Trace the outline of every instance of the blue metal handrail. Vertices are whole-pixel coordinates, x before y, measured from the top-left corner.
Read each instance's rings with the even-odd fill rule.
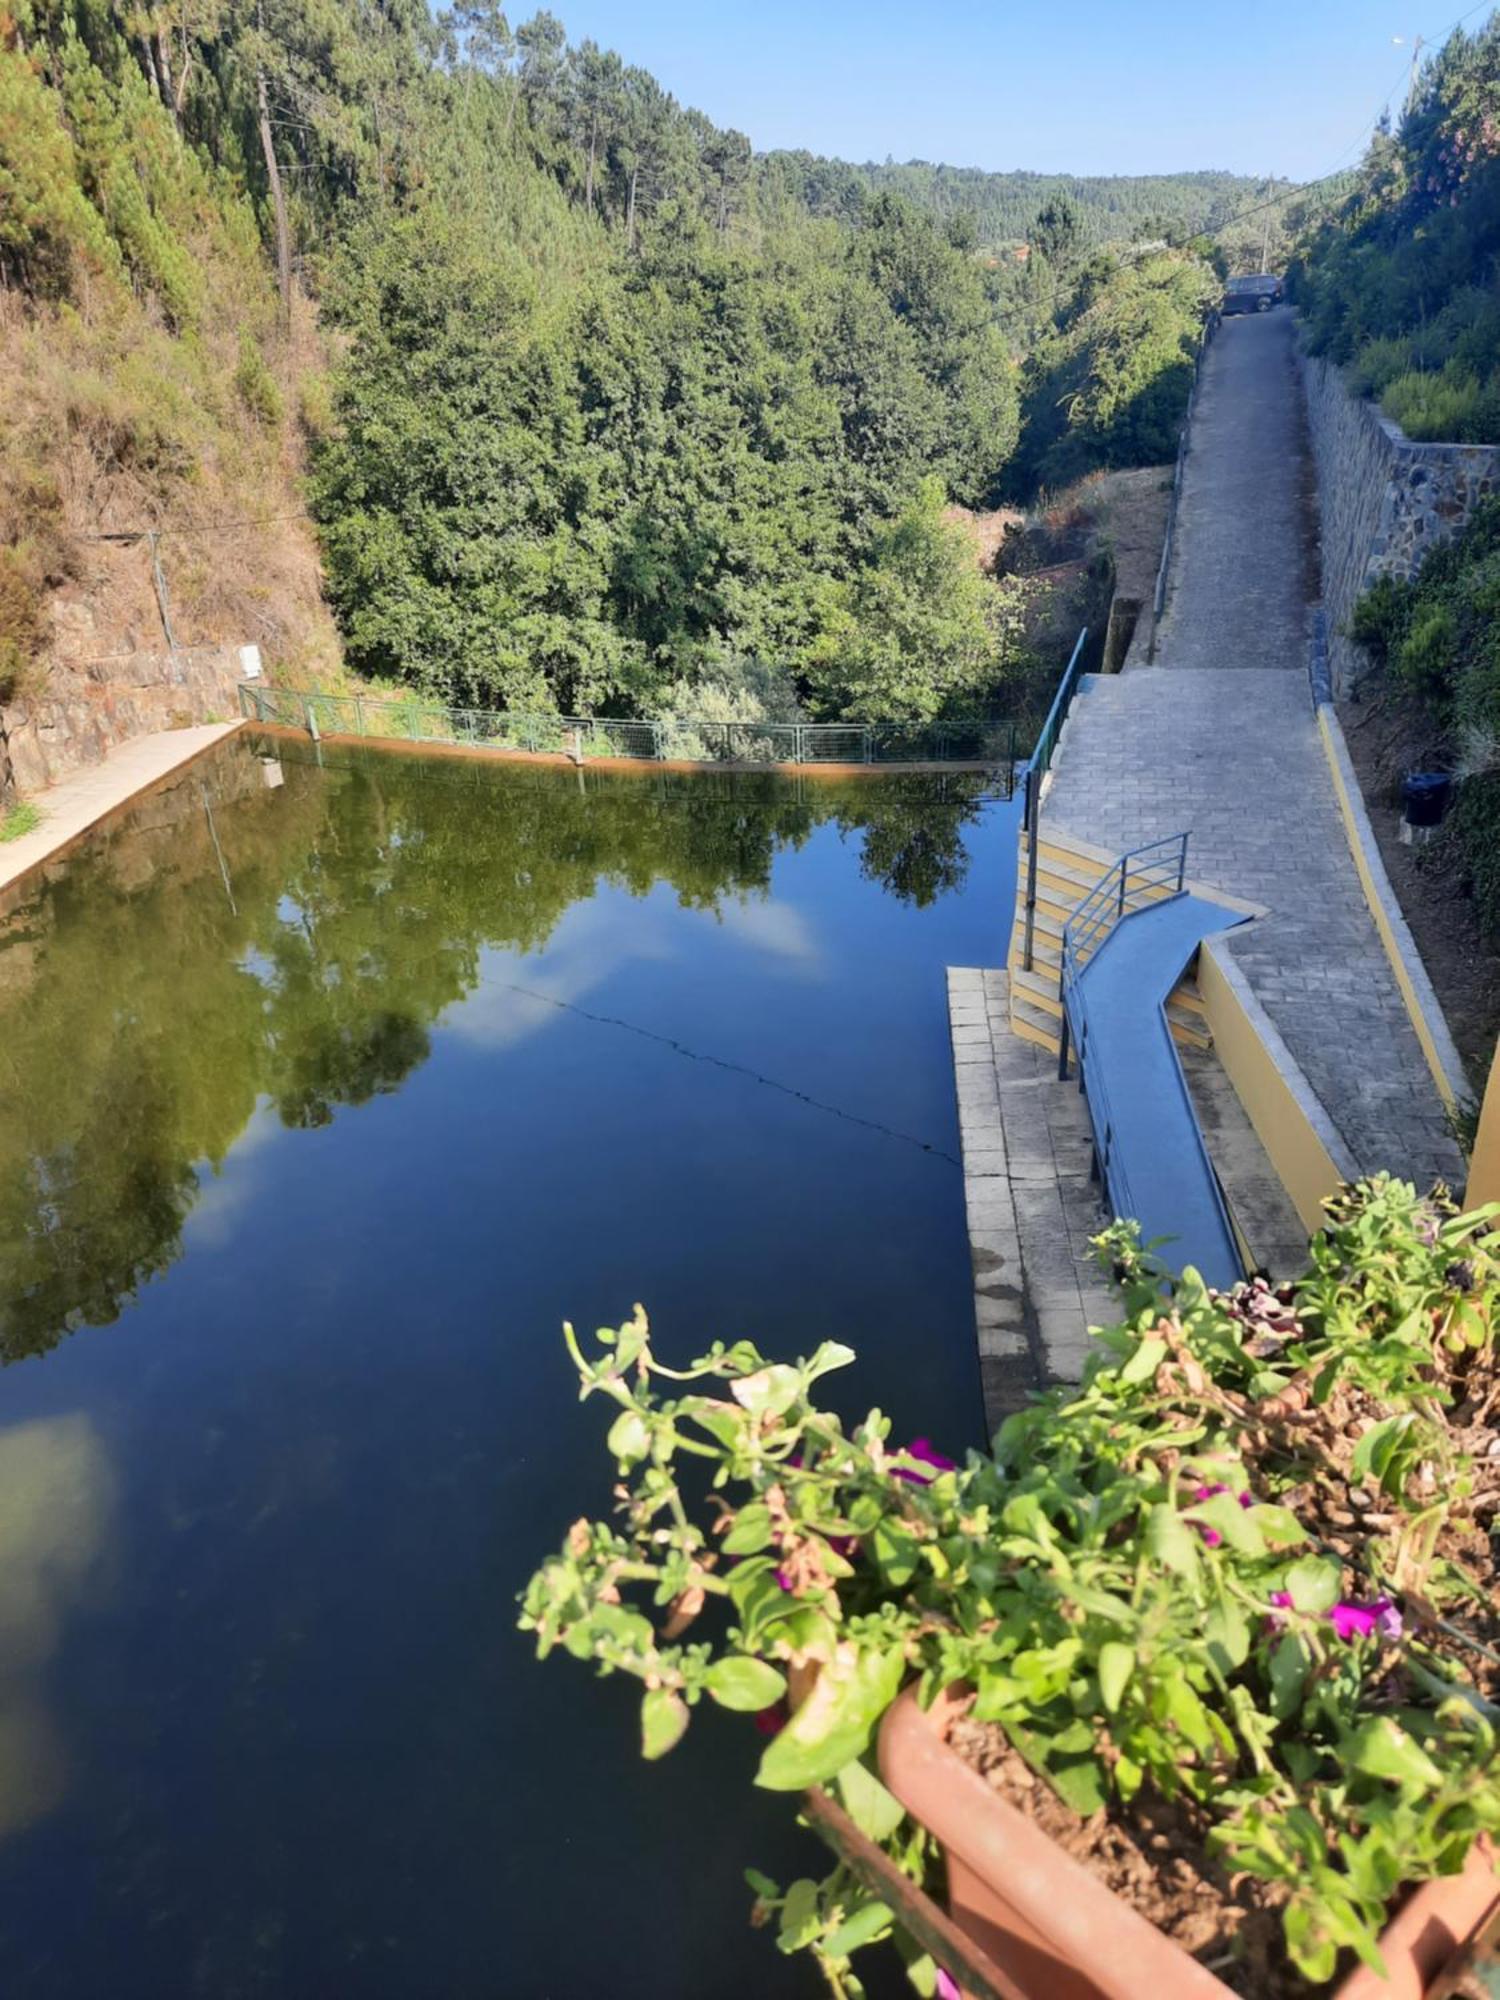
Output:
[[[1114,1121],[1102,1072],[1087,1062],[1089,1026],[1086,1000],[1080,989],[1081,973],[1125,917],[1162,899],[1153,893],[1140,905],[1131,905],[1131,864],[1135,864],[1137,882],[1154,890],[1172,881],[1171,895],[1181,894],[1184,890],[1188,834],[1184,832],[1124,852],[1067,919],[1063,927],[1059,992],[1062,1008],[1059,1054],[1059,1079],[1067,1080],[1070,1031],[1076,1047],[1080,1086],[1088,1102],[1099,1170],[1116,1214],[1129,1214],[1133,1209],[1125,1170],[1114,1152]]]
[[[1063,927],[1059,997],[1065,1005],[1083,967],[1124,917],[1172,895],[1181,894],[1185,887],[1188,834],[1184,832],[1145,844],[1121,854],[1069,916]],[[1062,1074],[1066,1075],[1066,1052],[1064,1048]]]
[[[1118,1216],[1139,1216],[1125,1166],[1116,1144],[1117,1128],[1102,1064],[1091,1059],[1092,1032],[1085,979],[1088,966],[1125,921],[1185,895],[1188,834],[1181,833],[1123,853],[1064,924],[1059,992],[1062,1007],[1059,1062],[1059,1078],[1068,1076],[1070,1036],[1077,1055],[1079,1084],[1087,1103],[1096,1159],[1112,1212]],[[1172,1065],[1205,1184],[1228,1240],[1235,1234],[1175,1050]]]
[[[1035,918],[1037,898],[1039,826],[1042,782],[1049,768],[1080,677],[1081,660],[1088,637],[1088,627],[1081,629],[1024,772],[1023,824],[1028,836],[1027,882],[1022,965],[1027,972],[1033,970]]]
[[[1070,1032],[1077,1052],[1080,1087],[1087,1100],[1099,1170],[1115,1214],[1128,1215],[1134,1211],[1127,1175],[1114,1147],[1115,1123],[1102,1070],[1088,1062],[1089,1024],[1086,1000],[1080,988],[1082,972],[1124,918],[1185,890],[1188,835],[1185,831],[1124,852],[1069,916],[1063,927],[1059,995],[1062,1004],[1058,1073],[1061,1081],[1068,1077]]]

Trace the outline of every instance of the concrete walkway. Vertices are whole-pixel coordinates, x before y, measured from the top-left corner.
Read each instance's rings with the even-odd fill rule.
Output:
[[[1086,1105],[1075,1087],[1057,1083],[1055,1059],[1009,1031],[1008,974],[995,969],[949,968],[948,983],[982,1387],[987,1427],[990,1434],[1043,1383],[1078,1380],[1088,1349],[1087,1328],[1117,1323],[1121,1304],[1088,1246],[1107,1221],[1091,1169],[1092,1142]]]
[[[1116,852],[1186,829],[1190,879],[1264,906],[1271,914],[1235,933],[1228,946],[1362,1172],[1385,1168],[1419,1181],[1462,1181],[1461,1157],[1358,880],[1315,719],[1307,675],[1307,602],[1315,587],[1305,512],[1311,478],[1289,312],[1226,321],[1210,348],[1192,425],[1158,666],[1085,681],[1068,719],[1042,822]]]
[[[1293,345],[1293,314],[1282,310],[1224,320],[1207,351],[1195,407],[1157,652],[1159,664],[1200,668],[1265,668],[1303,672],[1306,607],[1316,597],[1313,480],[1304,405]]]
[[[239,721],[151,733],[117,747],[102,760],[32,797],[44,817],[36,830],[0,845],[0,891],[5,889],[89,831],[98,822],[219,741],[245,726]]]

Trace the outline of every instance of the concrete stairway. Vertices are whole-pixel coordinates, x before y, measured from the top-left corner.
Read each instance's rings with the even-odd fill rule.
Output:
[[[1031,969],[1024,962],[1030,836],[1021,831],[1014,918],[1007,960],[1012,1033],[1055,1054],[1059,1053],[1062,1006],[1059,992],[1063,927],[1073,911],[1115,864],[1116,856],[1072,836],[1044,829],[1038,841],[1037,890]],[[1205,1050],[1212,1045],[1193,966],[1189,966],[1169,996],[1165,1008],[1171,1033],[1182,1047]]]

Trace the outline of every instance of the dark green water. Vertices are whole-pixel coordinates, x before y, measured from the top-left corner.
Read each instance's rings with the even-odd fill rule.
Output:
[[[0,1992],[39,1996],[725,1996],[809,1993],[816,1983],[747,1928],[742,1866],[819,1870],[823,1852],[747,1782],[760,1745],[740,1718],[707,1717],[663,1766],[637,1762],[634,1697],[568,1660],[538,1666],[514,1624],[516,1590],[578,1512],[607,1504],[600,1418],[577,1407],[558,1322],[615,1323],[642,1299],[669,1357],[744,1333],[779,1355],[836,1335],[861,1355],[838,1387],[845,1408],[889,1407],[906,1431],[961,1448],[981,1435],[943,967],[998,958],[1010,903],[1014,808],[976,800],[971,781],[611,778],[377,757],[266,767],[238,740],[112,825],[0,915],[0,1612]]]

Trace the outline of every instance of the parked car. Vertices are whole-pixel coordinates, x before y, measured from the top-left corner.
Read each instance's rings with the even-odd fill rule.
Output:
[[[1282,281],[1271,273],[1250,276],[1233,278],[1228,280],[1221,310],[1224,315],[1245,312],[1265,312],[1280,303],[1283,296]]]

